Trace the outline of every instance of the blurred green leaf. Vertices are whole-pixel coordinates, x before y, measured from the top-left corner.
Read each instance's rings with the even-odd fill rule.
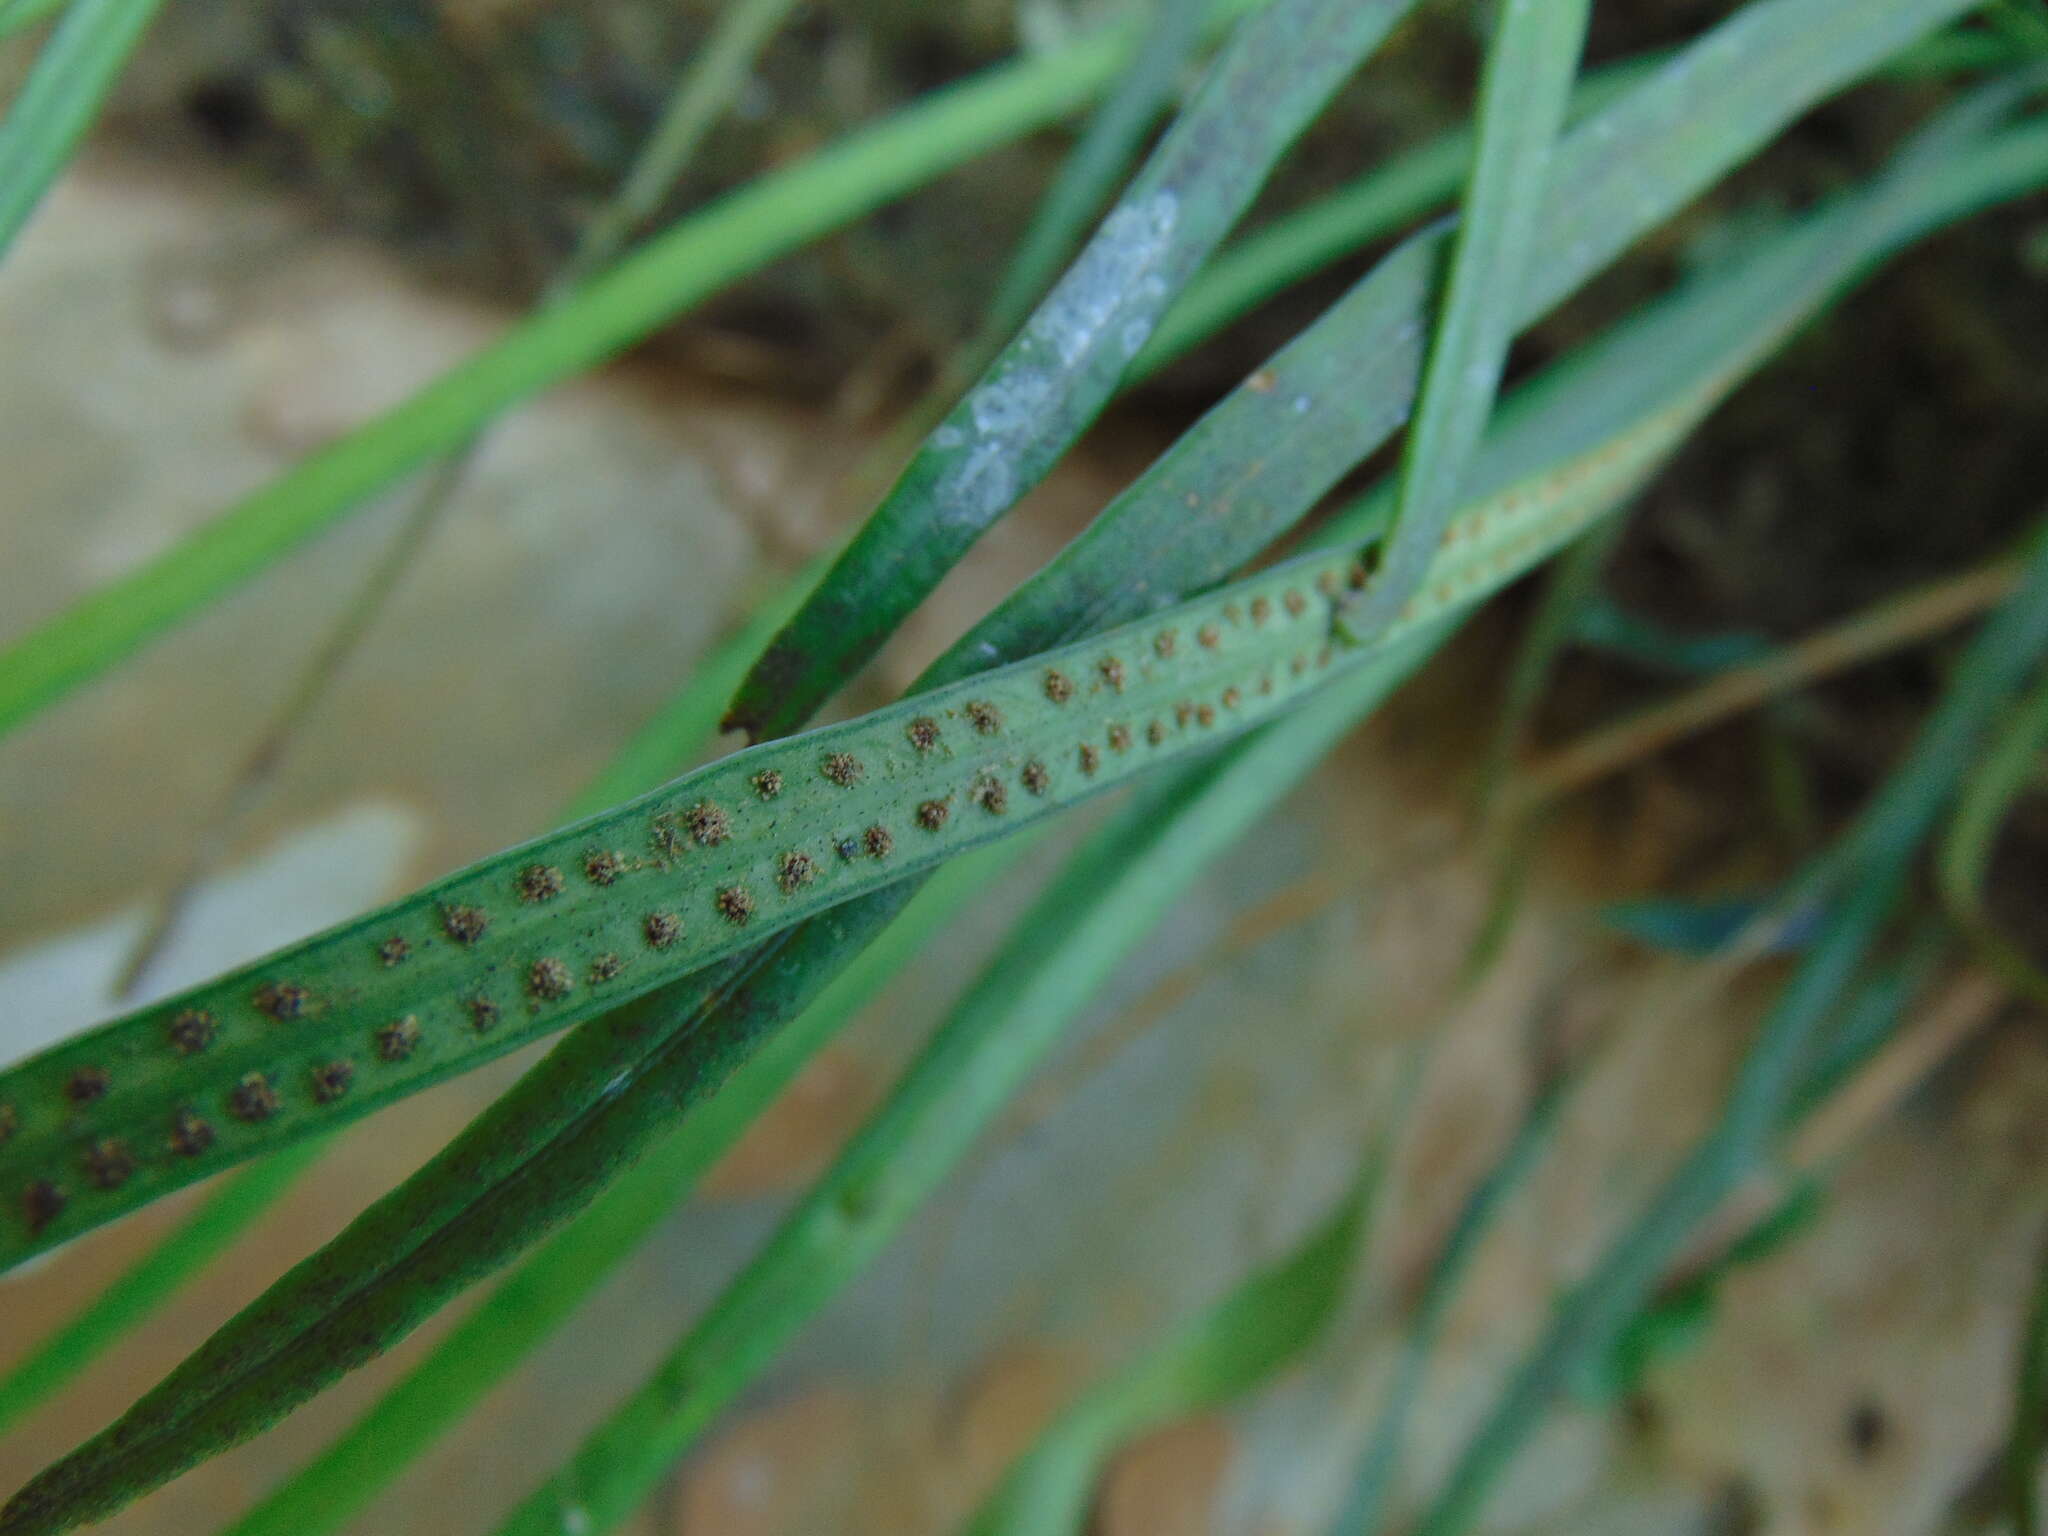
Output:
[[[1082,1536],[1099,1475],[1120,1446],[1155,1428],[1222,1405],[1257,1388],[1300,1357],[1326,1330],[1369,1244],[1375,1207],[1384,1178],[1385,1146],[1376,1141],[1353,1185],[1331,1214],[1278,1263],[1251,1276],[1206,1312],[1150,1348],[1064,1409],[1016,1463],[966,1528],[967,1536]]]
[[[69,159],[161,4],[161,0],[74,0],[39,53],[27,79],[0,122],[0,257],[4,254]],[[26,22],[10,11],[0,32]]]

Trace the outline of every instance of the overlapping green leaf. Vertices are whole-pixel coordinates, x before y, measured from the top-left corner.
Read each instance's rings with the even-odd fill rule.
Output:
[[[765,653],[735,697],[727,722],[759,742],[795,730],[867,660],[980,536],[1044,476],[1099,413],[1170,304],[1247,207],[1286,150],[1414,0],[1275,0],[1239,26],[1194,97],[1082,252],[970,392],[932,433],[797,616]]]
[[[1022,655],[1171,601],[1188,589],[1222,579],[1287,528],[1405,422],[1419,383],[1422,349],[1450,227],[1438,226],[1403,243],[1313,325],[1205,416],[1083,533],[949,653],[962,666],[981,655]],[[1549,194],[1526,267],[1519,322],[1537,318],[1805,110],[1966,7],[1958,0],[1757,0],[1673,55],[1568,133],[1553,157]],[[1172,552],[1173,578],[1130,569],[1132,551]]]
[[[1341,622],[1353,637],[1370,634],[1391,623],[1423,577],[1457,503],[1467,465],[1490,417],[1512,337],[1519,328],[1525,264],[1542,209],[1557,135],[1563,123],[1588,19],[1589,0],[1507,0],[1497,11],[1479,90],[1473,165],[1459,212],[1443,300],[1433,329],[1415,410],[1404,443],[1393,525],[1368,588],[1350,603]]]
[[[231,1174],[158,1243],[87,1302],[84,1308],[31,1350],[0,1379],[0,1434],[28,1415],[79,1376],[92,1363],[151,1316],[183,1285],[205,1268],[279,1201],[327,1145],[314,1139]]]
[[[977,896],[1010,869],[1031,839],[1013,838],[951,862],[922,888],[900,917],[791,1024],[771,1038],[721,1089],[520,1266],[342,1435],[232,1526],[226,1536],[315,1536],[341,1527],[421,1457],[489,1391],[541,1345],[656,1226],[813,1056]]]
[[[793,1333],[873,1258],[996,1116],[1111,973],[1177,902],[1191,877],[1235,840],[1315,764],[1329,744],[1421,661],[1434,638],[1425,635],[1368,664],[1295,713],[1141,797],[1080,852],[1051,884],[892,1092],[757,1255],[635,1392],[501,1528],[509,1536],[578,1527],[596,1536],[630,1513],[680,1452],[771,1360]]]

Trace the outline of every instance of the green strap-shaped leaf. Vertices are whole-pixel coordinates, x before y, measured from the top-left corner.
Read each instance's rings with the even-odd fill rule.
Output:
[[[723,1078],[765,1033],[800,1009],[852,949],[867,941],[898,897],[893,892],[833,912],[692,984],[693,1000],[655,996],[576,1034],[420,1175],[364,1215],[344,1236],[277,1286],[134,1409],[121,1425],[38,1481],[14,1506],[13,1529],[45,1529],[88,1508],[108,1508],[217,1448],[244,1437],[403,1333],[447,1297],[518,1250],[580,1204],[667,1121]],[[1638,380],[1621,369],[1608,389],[1604,367],[1587,381],[1588,393],[1546,392],[1551,415],[1518,436],[1509,422],[1502,433],[1501,473],[1534,472],[1563,437],[1591,430],[1605,413],[1640,411],[1646,402]],[[2013,133],[1974,152],[1916,214],[1925,226],[2030,183],[2048,155],[2039,135]],[[1694,368],[1729,338],[1727,325],[1714,321],[1677,334],[1685,346],[1666,348],[1652,335],[1635,347],[1636,367]],[[1171,566],[1176,550],[1157,548],[1159,563]]]
[[[723,8],[709,37],[682,75],[617,190],[581,235],[575,254],[557,282],[569,290],[609,263],[640,227],[655,216],[675,188],[685,167],[693,160],[704,137],[743,92],[763,49],[786,20],[795,0],[737,0]]]
[[[1166,109],[1201,37],[1202,7],[1198,0],[1143,0],[1150,12],[1145,40],[1122,79],[1096,109],[1008,259],[978,328],[982,341],[968,349],[976,358],[974,372],[1030,314],[1136,157],[1154,120]]]
[[[1265,225],[1220,252],[1165,317],[1129,371],[1128,380],[1141,380],[1169,365],[1225,325],[1304,276],[1452,201],[1465,178],[1472,160],[1472,134],[1461,127],[1383,164],[1374,174],[1311,205]],[[1617,63],[1584,76],[1572,97],[1575,117],[1604,108],[1625,90],[1645,79],[1656,61],[1645,56]]]
[[[630,1514],[683,1448],[768,1365],[794,1332],[875,1257],[1005,1105],[1115,968],[1171,909],[1194,874],[1236,840],[1317,762],[1327,746],[1422,660],[1432,646],[1426,636],[1381,657],[1298,712],[1142,797],[1075,857],[1034,906],[890,1094],[753,1260],[649,1375],[648,1379],[500,1529],[505,1536],[578,1528],[596,1536]]]
[[[320,1536],[343,1526],[438,1442],[484,1395],[546,1341],[644,1239],[687,1198],[694,1184],[788,1085],[806,1063],[976,897],[1008,870],[1033,839],[1019,836],[943,866],[898,919],[793,1022],[770,1039],[721,1089],[537,1251],[446,1335],[337,1440],[263,1499],[223,1536]]]
[[[1149,1430],[1229,1402],[1254,1389],[1295,1361],[1325,1332],[1371,1239],[1373,1215],[1384,1174],[1383,1148],[1376,1144],[1350,1189],[1335,1210],[1278,1263],[1251,1276],[1211,1308],[1070,1404],[1013,1465],[1000,1485],[966,1527],[966,1536],[1082,1536],[1101,1471],[1119,1447]]]
[[[228,1177],[166,1237],[93,1297],[79,1313],[35,1347],[0,1380],[0,1434],[64,1388],[98,1358],[154,1314],[179,1287],[198,1274],[276,1203],[327,1147],[318,1138],[283,1151]]]
[[[1140,29],[1128,18],[1061,48],[992,69],[929,97],[782,170],[766,175],[657,235],[568,300],[512,328],[502,338],[398,405],[311,456],[148,564],[90,595],[0,652],[0,736],[43,705],[100,672],[339,520],[411,469],[458,448],[501,411],[614,355],[725,286],[998,145],[1069,114],[1113,81],[1138,44]],[[1219,21],[1264,0],[1219,0]]]
[[[2044,678],[2016,709],[1997,743],[1971,775],[1941,849],[1937,872],[1944,905],[1982,958],[2018,991],[2048,1004],[2048,973],[1998,926],[1985,901],[1984,884],[1998,837],[2013,803],[2035,784],[2043,752],[2048,750],[2048,678]]]
[[[794,731],[867,660],[984,532],[1040,480],[1102,409],[1167,308],[1249,204],[1284,152],[1414,0],[1275,0],[1239,26],[1192,100],[1082,252],[981,379],[932,433],[798,615],[765,653],[736,696],[727,721],[759,741]]]
[[[1273,715],[1364,654],[1330,642],[1332,606],[1361,575],[1342,549],[1299,558],[1135,625],[931,692],[861,718],[732,755],[620,808],[496,855],[372,913],[52,1048],[0,1075],[0,1099],[13,1113],[0,1170],[21,1201],[0,1236],[0,1256],[20,1257],[238,1159],[353,1117],[538,1035],[591,1017],[751,948],[760,938],[1053,813]],[[1393,636],[1475,603],[1577,531],[1593,502],[1500,498],[1470,512],[1432,570],[1432,592]],[[1655,423],[1624,452],[1596,451],[1578,472],[1590,487],[1616,485],[1641,472],[1683,426],[1683,416]]]
[[[1587,23],[1590,0],[1507,0],[1499,7],[1479,89],[1476,146],[1471,175],[1460,207],[1445,295],[1432,336],[1413,420],[1404,444],[1394,522],[1373,579],[1344,615],[1344,627],[1355,635],[1370,634],[1390,622],[1420,582],[1457,502],[1468,462],[1484,434],[1513,336],[1519,328],[1525,264],[1541,213],[1557,133],[1562,127]]]
[[[49,187],[68,162],[162,0],[75,0],[39,53],[27,79],[0,124],[0,256],[4,254]]]
[[[120,1423],[30,1484],[0,1514],[0,1533],[52,1530],[114,1508],[204,1456],[245,1438],[418,1323],[438,1305],[579,1207],[679,1113],[728,1076],[770,1030],[809,1002],[848,949],[868,942],[902,899],[900,884],[876,899],[841,906],[692,982],[700,1001],[679,1016],[676,1000],[656,993],[579,1031],[495,1105],[422,1175],[374,1206],[326,1250],[301,1265],[143,1399]],[[1586,452],[1533,465],[1476,510],[1470,542],[1447,551],[1446,586],[1496,583],[1542,555],[1629,489],[1675,441],[1702,402],[1688,396]],[[1349,555],[1317,553],[1266,573],[1241,590],[1213,598],[1216,650],[1227,653],[1226,626],[1241,639],[1276,630],[1294,592],[1307,619],[1356,569]],[[1374,665],[1385,646],[1301,653],[1301,676],[1344,678]],[[1206,651],[1203,628],[1153,623],[1139,631],[1153,649],[1170,627],[1175,649]],[[1200,709],[1220,720],[1256,696],[1256,681],[1236,700],[1196,701],[1188,732],[1204,733]],[[1583,412],[1561,432],[1527,429],[1559,452],[1594,420]],[[1358,539],[1380,514],[1370,507],[1330,530],[1336,540]],[[1137,719],[1125,755],[1104,735],[1096,762],[1151,749]],[[1310,590],[1289,583],[1313,570],[1333,578]],[[1034,661],[1028,667],[1042,689],[1046,668]],[[1097,668],[1097,691],[1115,692]],[[1621,403],[1641,411],[1641,396]]]

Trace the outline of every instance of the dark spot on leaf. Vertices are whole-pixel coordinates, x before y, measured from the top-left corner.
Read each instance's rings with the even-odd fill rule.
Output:
[[[37,1235],[68,1206],[68,1197],[60,1187],[48,1180],[37,1180],[27,1186],[23,1195],[23,1210],[30,1232]]]
[[[310,1000],[310,994],[306,988],[293,983],[267,983],[257,991],[253,1000],[256,1008],[276,1021],[284,1022],[299,1018],[303,1015]]]
[[[456,905],[444,909],[440,917],[444,931],[452,940],[465,945],[474,944],[482,938],[488,926],[488,915],[482,909],[467,905]]]
[[[216,1132],[211,1123],[188,1108],[180,1110],[174,1115],[169,1143],[173,1151],[182,1156],[198,1156],[210,1148],[216,1140]]]
[[[808,853],[792,849],[783,855],[778,868],[777,883],[785,894],[791,894],[814,879],[816,874],[815,862]]]
[[[416,1016],[406,1015],[378,1028],[373,1035],[377,1052],[382,1061],[395,1062],[406,1060],[414,1053],[421,1037],[421,1030]]]
[[[230,1112],[237,1118],[250,1123],[265,1121],[277,1113],[280,1107],[280,1099],[266,1075],[253,1072],[243,1076],[230,1093],[228,1102]]]
[[[168,1037],[175,1050],[182,1055],[192,1055],[205,1051],[214,1040],[216,1033],[216,1021],[212,1013],[199,1009],[184,1009],[172,1018],[167,1028]]]
[[[545,1001],[559,1000],[573,991],[573,976],[568,966],[560,960],[552,957],[544,957],[533,962],[528,971],[527,988],[532,997]]]
[[[125,1183],[135,1170],[135,1160],[126,1143],[118,1139],[104,1139],[93,1143],[83,1156],[82,1165],[88,1179],[97,1189],[114,1189]]]
[[[561,894],[564,888],[564,878],[559,868],[546,865],[532,865],[521,872],[516,882],[519,896],[522,900],[535,903],[550,900]]]

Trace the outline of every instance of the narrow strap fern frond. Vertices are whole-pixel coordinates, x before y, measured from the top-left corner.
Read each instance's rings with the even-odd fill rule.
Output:
[[[995,1118],[1110,975],[1176,903],[1191,877],[1237,839],[1317,762],[1330,744],[1421,662],[1432,645],[1411,639],[1292,715],[1139,798],[1074,858],[1042,895],[890,1094],[742,1272],[649,1374],[643,1385],[500,1527],[500,1536],[534,1536],[573,1523],[597,1536],[630,1514],[686,1445],[770,1363],[785,1342],[876,1255]]]
[[[816,1000],[739,1069],[721,1090],[654,1143],[646,1155],[518,1267],[338,1438],[231,1526],[222,1536],[321,1536],[342,1527],[434,1447],[485,1394],[531,1356],[657,1226],[683,1203],[698,1180],[794,1079],[801,1068],[935,937],[1012,868],[1034,839],[1022,835],[946,864],[888,928]]]
[[[0,1518],[0,1530],[45,1530],[115,1504],[251,1432],[400,1335],[445,1299],[559,1222],[810,998],[848,950],[871,937],[883,900],[846,905],[691,983],[695,1004],[656,994],[577,1033],[444,1154],[266,1296],[141,1402],[121,1424],[37,1481]],[[1518,507],[1542,500],[1562,522],[1533,521],[1496,576],[1503,581],[1553,547],[1538,527],[1566,539],[1582,522],[1577,497],[1617,500],[1703,409],[1843,281],[1916,232],[2048,176],[2048,144],[2036,130],[2013,129],[1959,149],[1953,161],[1919,176],[1917,200],[1886,189],[1887,220],[1875,222],[1856,200],[1766,243],[1752,264],[1654,310],[1587,354],[1584,371],[1564,370],[1521,391],[1522,409],[1503,411],[1487,472]],[[1384,507],[1337,526],[1332,537],[1355,541]],[[1561,475],[1559,454],[1588,467]],[[1839,233],[1850,224],[1867,239],[1862,246]],[[1815,264],[1824,254],[1843,264],[1835,271]]]
[[[1052,561],[948,651],[948,667],[981,666],[977,658],[1024,655],[1166,605],[1183,593],[1223,580],[1280,535],[1406,422],[1420,381],[1423,347],[1451,229],[1442,224],[1403,243],[1312,325],[1212,409]],[[1537,318],[1803,112],[1964,6],[1957,0],[1757,0],[1684,47],[1569,132],[1553,156],[1548,195],[1525,270],[1519,325]],[[1144,550],[1153,568],[1135,582],[1126,565],[1131,551]]]
[[[859,719],[737,753],[605,814],[496,855],[370,914],[66,1042],[0,1074],[14,1129],[0,1151],[0,1176],[28,1194],[0,1238],[0,1257],[20,1258],[236,1160],[346,1121],[535,1037],[597,1015],[752,948],[763,937],[1020,828],[1273,716],[1366,654],[1332,642],[1332,610],[1364,576],[1349,548],[1305,555],[1131,626],[920,695]],[[1639,476],[1684,422],[1657,419],[1625,447],[1603,443],[1573,470],[1569,499],[1492,499],[1469,512],[1433,567],[1430,598],[1387,634],[1395,639],[1476,602],[1574,533],[1598,507],[1592,495]]]

